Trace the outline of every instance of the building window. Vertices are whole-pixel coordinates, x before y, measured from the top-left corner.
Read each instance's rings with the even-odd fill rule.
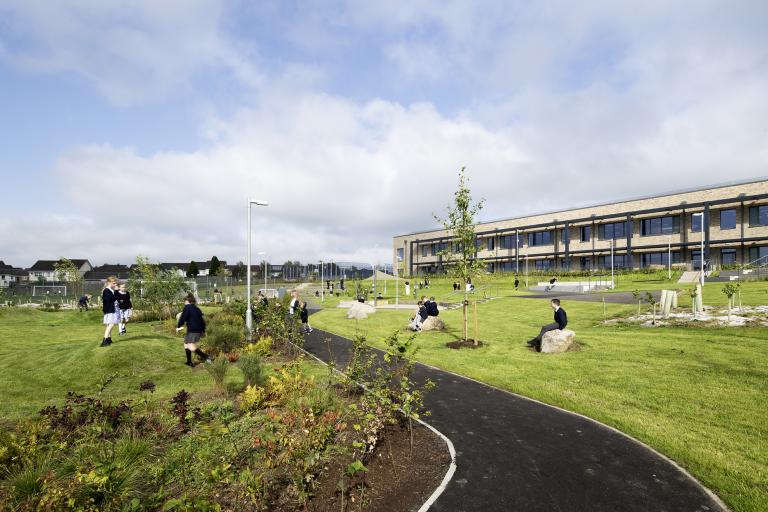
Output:
[[[569,240],[568,234],[568,230],[564,228],[560,230],[560,239],[562,243],[567,243]]]
[[[721,249],[721,265],[731,265],[736,263],[736,249]]]
[[[428,253],[429,246],[427,245],[422,245],[421,248],[421,255],[422,257],[426,257]],[[398,249],[398,257],[400,257],[400,249]]]
[[[492,263],[488,263],[487,265],[487,269],[486,269],[488,273],[493,273],[494,271],[494,264]]]
[[[515,240],[515,235],[505,235],[500,237],[500,249],[513,249],[516,247]]]
[[[402,248],[398,248],[396,252],[398,261],[402,261],[404,258],[404,249]],[[422,246],[422,251],[424,254],[422,255],[426,255],[426,246]]]
[[[699,214],[692,214],[691,217],[691,231],[694,232],[699,232],[702,230],[702,226],[701,222],[702,222],[703,215]]]
[[[580,241],[583,242],[588,242],[590,241],[591,231],[591,226],[584,226],[580,227]]]
[[[591,258],[589,257],[580,257],[580,269],[583,270],[587,270],[591,269]]]
[[[660,217],[641,220],[641,236],[648,236],[672,234],[679,233],[680,229],[680,216],[668,216],[664,217]]]
[[[490,251],[494,250],[495,248],[495,239],[494,237],[490,237],[486,239],[487,243],[487,250]]]
[[[549,259],[546,259],[542,260],[535,260],[534,263],[534,268],[537,270],[548,270],[552,268],[553,266],[553,261]]]
[[[430,254],[432,256],[436,256],[437,254],[437,244],[433,243],[432,245],[431,243]]]
[[[720,210],[720,229],[723,230],[736,229],[736,211],[737,210],[733,209]]]
[[[614,255],[613,260],[613,268],[628,268],[628,264],[629,258],[625,255]],[[611,269],[611,256],[610,255],[606,256],[599,256],[598,259],[597,264],[599,268],[607,269]]]
[[[768,257],[768,246],[763,246],[759,247],[749,247],[749,262],[752,263],[756,260]]]
[[[552,231],[542,231],[536,232],[528,233],[528,245],[532,247],[535,246],[551,245],[553,243],[552,238]]]
[[[511,272],[515,270],[514,262],[508,261],[500,263],[497,263],[497,269],[501,272]]]
[[[749,208],[749,221],[750,227],[759,226],[768,226],[768,205],[761,205],[759,206],[753,206]]]
[[[616,222],[612,223],[602,224],[598,226],[598,235],[601,240],[606,240],[624,238],[626,235],[626,222]]]
[[[668,250],[663,252],[645,253],[640,255],[641,267],[648,267],[654,265],[661,265],[665,266],[669,265],[669,254]],[[672,264],[680,263],[680,251],[674,251],[671,253],[672,257]]]

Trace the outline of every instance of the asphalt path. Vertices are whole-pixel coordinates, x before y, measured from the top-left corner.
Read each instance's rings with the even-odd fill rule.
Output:
[[[649,448],[615,430],[587,418],[424,365],[416,365],[414,378],[420,382],[430,378],[438,386],[426,396],[426,406],[432,413],[426,420],[452,440],[457,452],[457,470],[447,487],[429,510],[438,512],[501,511],[620,512],[727,511],[718,499],[678,466]],[[316,329],[306,337],[305,349],[324,361],[332,360],[340,367],[346,363],[352,342],[339,336]]]

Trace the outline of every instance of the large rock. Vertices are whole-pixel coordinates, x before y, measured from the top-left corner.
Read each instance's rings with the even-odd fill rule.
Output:
[[[422,323],[421,330],[423,331],[436,330],[441,331],[445,329],[445,325],[443,321],[439,317],[435,316],[430,316]]]
[[[376,309],[372,306],[368,304],[357,302],[355,302],[348,311],[347,316],[348,319],[355,319],[359,320],[366,319],[368,315],[376,312]]]
[[[568,329],[560,330],[558,329],[545,333],[542,339],[541,348],[541,353],[558,353],[567,351],[573,343],[575,339],[575,332]]]

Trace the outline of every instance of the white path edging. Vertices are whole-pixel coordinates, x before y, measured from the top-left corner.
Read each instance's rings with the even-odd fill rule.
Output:
[[[442,439],[447,445],[451,459],[448,470],[444,476],[441,482],[435,490],[419,509],[418,512],[427,512],[437,499],[445,490],[448,484],[451,480],[457,468],[456,461],[456,453],[455,448],[451,440],[441,432],[431,425],[420,419],[416,419],[417,422],[426,427]],[[328,366],[328,363],[301,347],[294,345],[302,351],[322,364]],[[338,373],[347,376],[342,372],[334,367],[333,370]],[[366,390],[365,386],[360,385]]]
[[[591,417],[550,404],[497,387],[470,377],[437,367],[421,362],[416,362],[425,367],[452,375],[456,377],[477,383],[494,390],[500,391],[507,394],[551,408],[582,418],[620,435],[639,445],[669,463],[693,482],[693,484],[702,490],[726,512],[730,511],[729,507],[724,503],[720,497],[704,485],[694,476],[672,459],[650,446],[626,433],[616,428],[601,422]],[[421,508],[418,512],[423,512]]]

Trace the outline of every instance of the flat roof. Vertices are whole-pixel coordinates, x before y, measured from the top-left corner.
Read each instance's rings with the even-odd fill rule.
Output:
[[[584,209],[593,208],[634,201],[645,200],[686,193],[690,193],[733,186],[744,185],[768,181],[768,176],[744,180],[733,181],[700,187],[682,189],[649,195],[639,196],[582,206],[575,206],[568,208],[527,214],[519,216],[507,217],[482,222],[475,224],[478,226],[499,222],[515,220],[544,215],[548,215]],[[436,227],[437,228],[421,230],[393,236],[393,238],[408,236],[445,230],[444,228]]]

